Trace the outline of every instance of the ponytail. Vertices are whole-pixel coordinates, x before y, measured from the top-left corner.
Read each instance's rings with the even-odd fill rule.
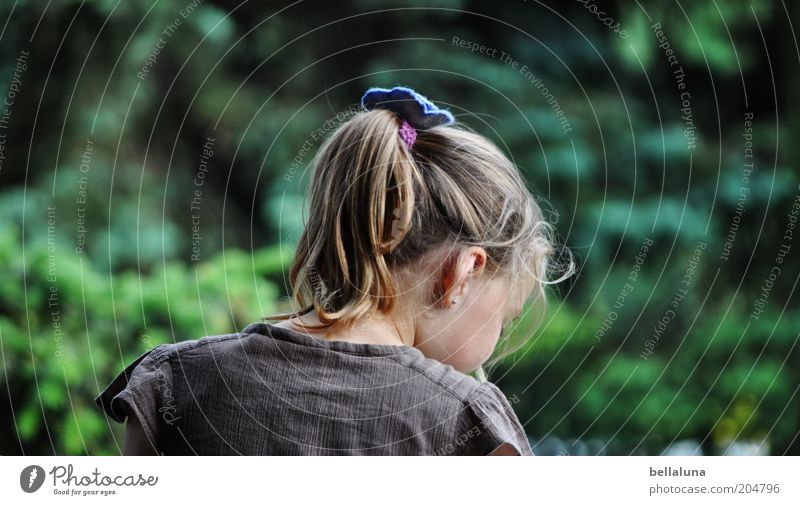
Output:
[[[394,114],[384,109],[358,114],[324,143],[314,161],[315,172],[308,197],[310,202],[308,222],[300,238],[290,276],[295,301],[304,309],[301,314],[316,308],[322,323],[352,320],[378,310],[389,313],[395,304],[396,286],[387,258],[409,232],[415,207],[415,194],[420,184],[420,175],[407,147],[397,133],[401,120]]]

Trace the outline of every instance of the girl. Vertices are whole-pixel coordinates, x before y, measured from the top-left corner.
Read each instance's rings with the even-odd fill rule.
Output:
[[[362,110],[337,129],[321,147],[314,160],[308,221],[299,242],[290,275],[297,311],[265,318],[279,323],[253,322],[240,332],[157,346],[136,360],[97,397],[97,404],[118,423],[128,419],[124,452],[128,454],[258,454],[533,455],[525,433],[504,394],[486,379],[482,368],[495,350],[504,325],[520,315],[524,302],[532,296],[543,303],[545,279],[554,252],[550,228],[514,165],[488,139],[454,124],[453,117],[407,87],[372,88],[362,97]],[[493,361],[513,350],[505,341]],[[574,271],[572,261],[562,279]]]

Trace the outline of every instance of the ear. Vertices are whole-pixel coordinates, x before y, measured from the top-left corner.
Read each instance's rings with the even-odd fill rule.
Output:
[[[486,252],[482,247],[476,246],[469,246],[461,251],[458,255],[455,255],[445,262],[442,280],[442,305],[446,308],[451,306],[461,300],[468,291],[469,287],[469,281],[479,278],[484,273],[486,261]]]

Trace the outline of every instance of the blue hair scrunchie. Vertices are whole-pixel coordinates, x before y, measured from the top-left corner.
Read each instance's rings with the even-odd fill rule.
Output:
[[[390,110],[396,113],[413,127],[417,129],[428,129],[436,126],[453,124],[454,120],[453,116],[449,111],[440,109],[425,97],[407,87],[397,86],[389,89],[374,87],[368,89],[361,99],[362,106],[367,110],[372,110],[378,108]]]

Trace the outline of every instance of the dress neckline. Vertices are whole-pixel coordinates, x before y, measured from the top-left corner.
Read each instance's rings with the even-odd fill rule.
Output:
[[[255,333],[291,342],[308,347],[325,348],[335,351],[367,356],[384,356],[414,353],[423,354],[419,350],[411,346],[403,345],[360,343],[337,340],[327,340],[312,336],[309,334],[265,322],[260,321],[249,324],[243,329],[241,333]]]

